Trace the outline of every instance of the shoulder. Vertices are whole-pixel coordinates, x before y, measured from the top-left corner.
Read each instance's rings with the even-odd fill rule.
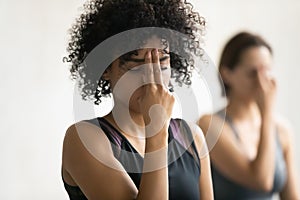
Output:
[[[205,123],[210,122],[211,118],[212,118],[213,114],[204,114],[206,115],[201,116],[199,120],[198,119],[198,124],[203,123]]]
[[[65,173],[69,175],[69,180],[73,180],[77,186],[79,186],[88,199],[120,199],[121,197],[131,199],[137,194],[137,189],[122,165],[114,156],[110,142],[100,127],[87,121],[82,121],[71,125],[67,130],[64,138],[63,151],[62,168]],[[106,182],[115,182],[119,184],[110,185]]]
[[[90,159],[105,160],[113,158],[113,153],[110,142],[106,136],[101,128],[92,123],[88,121],[81,121],[73,124],[67,128],[63,144],[63,163],[74,163],[81,159]]]
[[[275,122],[276,130],[278,134],[279,139],[285,153],[290,146],[291,145],[293,140],[294,140],[294,134],[291,123],[284,117],[279,115],[276,115],[274,118]]]
[[[226,123],[225,118],[220,115],[216,113],[214,114],[208,114],[201,116],[199,120],[197,122],[198,126],[202,129],[205,136],[218,134],[224,130],[225,128],[225,130],[229,128]]]
[[[180,129],[180,127],[182,127],[191,133],[193,137],[196,137],[202,140],[205,139],[203,133],[201,129],[197,124],[197,123],[192,122],[184,120],[185,119],[181,119],[175,118],[177,119],[171,119],[175,122],[176,122]]]
[[[291,135],[292,131],[292,127],[290,122],[284,117],[280,115],[276,115],[274,118],[275,124],[277,129],[280,134],[286,134]]]
[[[68,143],[73,141],[74,142],[79,139],[80,141],[81,139],[83,143],[85,141],[89,138],[97,136],[101,136],[103,133],[102,129],[91,122],[93,120],[83,120],[85,121],[80,121],[73,124],[68,127],[65,134],[64,141],[64,145],[66,145],[70,144]]]
[[[201,129],[203,129],[205,133],[204,134],[206,135],[208,128],[211,122],[212,116],[214,115],[210,114],[205,114],[207,115],[203,115],[202,118],[201,116],[197,123],[200,128],[201,126]]]

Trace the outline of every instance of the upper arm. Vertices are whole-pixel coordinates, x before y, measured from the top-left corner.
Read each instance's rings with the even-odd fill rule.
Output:
[[[281,199],[300,199],[300,195],[298,189],[298,181],[297,183],[298,178],[296,172],[294,158],[295,160],[294,153],[294,142],[293,144],[294,138],[294,134],[291,127],[287,121],[282,119],[278,120],[277,121],[277,128],[284,155],[287,171],[287,181],[284,187],[282,192],[280,194]]]
[[[210,152],[210,158],[213,163],[215,168],[223,174],[227,178],[247,187],[255,189],[260,189],[256,179],[255,173],[251,167],[251,160],[247,157],[238,144],[236,138],[232,132],[231,128],[225,123],[224,125],[224,120],[220,118],[216,120],[214,120],[213,124],[210,124],[212,116],[210,115],[206,115],[201,118],[198,123],[201,128],[206,136],[210,134],[215,135],[217,140],[212,148]]]
[[[137,190],[134,184],[119,162],[114,158],[110,143],[104,133],[100,128],[86,122],[81,122],[69,127],[66,133],[63,146],[63,168],[69,173],[76,184],[77,184],[88,199],[134,199],[137,194]]]
[[[206,143],[205,138],[201,129],[195,124],[193,124],[189,123],[189,126],[192,132],[195,143],[196,148],[199,156],[201,169],[201,174],[199,178],[199,183],[200,199],[213,199],[213,190],[211,174],[209,154]]]

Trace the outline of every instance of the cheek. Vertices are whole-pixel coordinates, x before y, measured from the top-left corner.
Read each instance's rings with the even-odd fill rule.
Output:
[[[136,76],[129,74],[131,73],[126,73],[126,75],[124,74],[121,78],[116,80],[115,82],[115,86],[113,88],[113,93],[114,97],[120,100],[120,101],[127,102],[128,100],[133,98],[134,99],[140,95],[140,89],[142,85],[142,81],[141,76]]]
[[[120,84],[117,83],[124,80],[122,80],[123,73],[120,71],[114,72],[116,71],[112,72],[110,79],[110,84],[112,89],[114,89],[114,88],[117,84],[119,88]]]
[[[239,80],[238,86],[243,89],[244,88],[245,89],[254,87],[253,86],[253,81],[251,79],[244,77],[246,78],[241,78],[240,82]]]
[[[142,85],[142,76],[140,75],[133,74],[129,72],[128,72],[124,74],[117,80],[119,86],[123,88],[125,89],[123,90],[132,90],[136,89]]]
[[[144,95],[144,91],[142,87],[139,88],[133,92],[133,93],[130,97],[129,104],[129,108],[132,110],[137,111],[139,110],[139,106],[138,102],[139,98],[140,98]]]
[[[168,87],[170,81],[171,75],[171,70],[169,69],[162,72],[162,79],[165,86]]]
[[[254,76],[248,76],[246,77],[245,78],[245,82],[248,82],[246,83],[252,87],[256,87],[257,85],[257,78]]]
[[[129,92],[131,93],[130,97],[131,99],[135,99],[141,96],[143,92],[143,86],[144,84],[142,79],[142,75],[141,74],[139,75],[129,75],[127,80],[125,84],[124,82],[124,92],[128,93]]]
[[[234,80],[235,78],[235,84],[238,85],[247,85],[252,83],[252,78],[250,76],[243,72],[240,72],[236,74],[233,77]]]
[[[232,76],[230,82],[229,87],[230,87],[234,90],[241,92],[248,90],[248,89],[251,85],[251,84],[247,78],[243,76],[234,76],[233,78]]]
[[[255,78],[251,77],[245,77],[244,79],[240,81],[240,85],[239,86],[240,90],[247,93],[252,91],[256,90],[258,85],[257,84],[257,80],[256,82]]]

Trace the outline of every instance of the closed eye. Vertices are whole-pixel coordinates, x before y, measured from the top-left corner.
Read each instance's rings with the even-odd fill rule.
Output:
[[[139,72],[142,71],[142,66],[143,68],[142,64],[140,67],[128,68],[126,69],[129,71],[135,72]],[[169,70],[167,69],[170,67],[166,66],[161,66],[161,71]]]
[[[142,66],[140,67],[136,67],[129,69],[128,70],[132,71],[137,72],[142,70]]]
[[[141,63],[145,63],[145,59],[131,58],[127,59],[126,60],[126,61],[131,62]],[[169,56],[165,56],[161,58],[160,57],[160,62],[162,62],[170,58]]]
[[[136,67],[129,69],[128,70],[132,71],[137,72],[142,70],[142,66],[140,67]],[[164,71],[168,69],[168,67],[161,67],[161,71]]]

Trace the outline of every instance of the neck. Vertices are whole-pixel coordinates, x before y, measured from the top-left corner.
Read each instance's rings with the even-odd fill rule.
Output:
[[[256,102],[251,99],[244,99],[236,97],[236,96],[231,95],[229,96],[228,97],[228,104],[226,112],[232,119],[239,120],[255,120],[260,119],[260,115]]]
[[[133,137],[141,139],[145,139],[145,135],[144,126],[145,128],[143,117],[141,114],[132,111],[127,107],[126,107],[121,103],[115,103],[115,104],[112,110],[108,115],[104,117],[106,119],[116,127],[121,132],[125,135],[129,137]]]

